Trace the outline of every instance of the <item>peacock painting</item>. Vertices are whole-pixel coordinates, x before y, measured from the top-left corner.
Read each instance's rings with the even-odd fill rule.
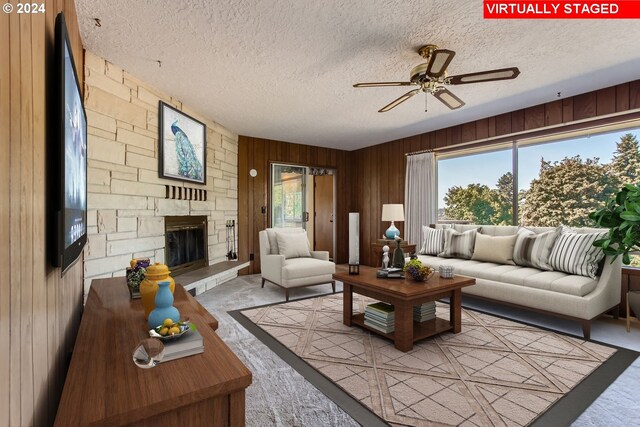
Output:
[[[171,126],[171,130],[175,137],[175,144],[178,167],[178,174],[183,177],[199,181],[203,180],[203,168],[201,162],[197,159],[195,150],[186,133],[177,125],[178,120],[175,120]]]

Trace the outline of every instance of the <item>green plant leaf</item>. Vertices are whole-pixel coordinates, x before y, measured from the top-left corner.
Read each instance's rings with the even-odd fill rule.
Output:
[[[621,218],[627,221],[639,222],[640,220],[640,214],[638,214],[631,212],[622,212],[620,215]]]

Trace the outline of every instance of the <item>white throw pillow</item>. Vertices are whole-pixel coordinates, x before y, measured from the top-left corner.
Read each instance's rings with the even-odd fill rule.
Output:
[[[444,241],[444,229],[436,229],[426,226],[422,226],[423,234],[423,243],[420,249],[420,254],[433,255],[437,255],[443,251]]]
[[[276,237],[276,233],[280,232],[281,233],[304,233],[306,236],[306,231],[301,228],[273,228],[269,229],[266,229],[267,235],[269,242],[270,250],[269,254],[280,254]]]
[[[562,232],[555,242],[549,258],[549,262],[553,269],[559,271],[571,274],[575,274],[596,279],[596,274],[599,262],[604,258],[604,253],[601,248],[593,246],[593,242],[604,238],[608,235],[607,231],[591,233],[577,233],[568,227],[563,226]]]
[[[472,260],[491,262],[500,264],[515,265],[513,259],[513,255],[515,243],[518,236],[516,234],[505,236],[490,236],[477,233],[475,239],[475,243]]]
[[[286,259],[304,257],[309,257],[311,256],[309,248],[309,244],[306,233],[294,233],[276,232],[276,238],[280,255],[284,255]]]

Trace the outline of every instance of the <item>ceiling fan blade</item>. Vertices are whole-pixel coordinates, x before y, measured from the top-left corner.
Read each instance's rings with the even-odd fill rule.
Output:
[[[386,112],[394,108],[400,104],[407,100],[416,94],[421,90],[419,89],[415,89],[406,93],[398,98],[379,110],[378,112]]]
[[[366,83],[358,83],[353,85],[353,87],[377,87],[398,86],[410,86],[416,84],[412,82],[368,82]]]
[[[463,74],[449,77],[446,81],[446,83],[455,85],[502,80],[513,79],[517,77],[520,73],[519,69],[515,67],[498,69],[466,74]]]
[[[465,105],[465,103],[451,92],[445,88],[443,88],[432,94],[434,97],[444,104],[449,108],[453,110],[457,109]]]
[[[427,76],[432,77],[440,77],[445,73],[446,69],[455,55],[455,52],[450,50],[444,49],[436,49],[431,55],[427,66],[426,71]]]

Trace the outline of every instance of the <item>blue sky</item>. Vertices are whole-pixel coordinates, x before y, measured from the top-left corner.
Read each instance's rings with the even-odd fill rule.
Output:
[[[579,138],[523,147],[519,149],[518,158],[519,182],[519,189],[528,188],[531,181],[538,176],[541,157],[548,161],[559,161],[565,157],[580,154],[583,159],[597,157],[601,163],[609,163],[615,151],[616,145],[622,135],[629,132],[639,135],[639,129],[634,129]],[[438,164],[438,208],[444,208],[443,198],[448,188],[454,186],[466,186],[472,183],[479,183],[494,188],[500,176],[511,170],[512,154],[511,149],[493,152],[440,160]]]

